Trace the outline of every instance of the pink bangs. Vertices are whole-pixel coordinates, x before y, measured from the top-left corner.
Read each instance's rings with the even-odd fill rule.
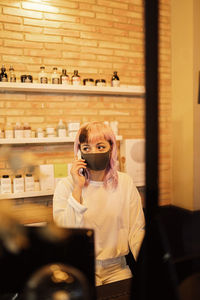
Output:
[[[110,164],[107,170],[106,169],[106,174],[104,180],[104,185],[107,187],[111,182],[111,186],[115,188],[117,186],[118,182],[118,176],[117,172],[118,168],[117,159],[117,152],[116,139],[114,134],[112,130],[109,126],[102,122],[90,122],[92,123],[87,123],[83,125],[82,125],[77,134],[76,137],[74,144],[74,153],[76,157],[78,151],[80,148],[80,144],[83,143],[94,143],[98,141],[99,140],[104,140],[104,139],[110,143],[111,147],[111,153]],[[89,182],[89,178],[88,181],[86,184],[90,183]]]

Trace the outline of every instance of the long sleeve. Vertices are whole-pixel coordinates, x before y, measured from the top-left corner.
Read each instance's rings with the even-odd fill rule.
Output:
[[[60,180],[57,185],[54,193],[53,200],[53,217],[55,222],[58,226],[67,227],[83,227],[84,220],[83,219],[84,214],[87,209],[85,206],[79,203],[73,198],[72,193],[72,187],[73,189],[72,181],[70,177],[66,179]]]
[[[130,199],[130,208],[129,213],[130,211],[129,219],[130,217],[129,224],[130,224],[129,231],[129,245],[132,253],[135,259],[137,259],[142,242],[144,237],[145,231],[145,220],[141,201],[140,196],[135,186],[132,184]]]

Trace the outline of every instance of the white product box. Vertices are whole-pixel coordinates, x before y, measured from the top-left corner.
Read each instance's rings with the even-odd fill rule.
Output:
[[[68,125],[68,131],[78,131],[80,127],[80,122],[69,122]]]
[[[144,139],[126,139],[121,142],[120,151],[122,170],[123,171],[127,173],[132,177],[134,182],[136,186],[145,186],[145,143]]]
[[[53,164],[44,164],[39,166],[40,174],[40,185],[41,191],[48,190],[54,190],[54,168]]]
[[[34,178],[31,174],[27,174],[25,177],[25,190],[26,192],[30,191],[34,191],[35,189],[35,185]]]
[[[11,193],[12,191],[11,178],[9,177],[7,178],[1,178],[1,193],[3,194],[7,193]]]
[[[13,178],[13,193],[23,193],[24,191],[24,179],[22,176],[20,177]]]

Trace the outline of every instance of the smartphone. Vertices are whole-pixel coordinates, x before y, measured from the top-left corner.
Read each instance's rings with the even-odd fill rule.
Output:
[[[80,168],[79,170],[79,174],[86,177],[86,172],[84,168]],[[80,149],[77,154],[78,158],[78,159],[82,159]]]

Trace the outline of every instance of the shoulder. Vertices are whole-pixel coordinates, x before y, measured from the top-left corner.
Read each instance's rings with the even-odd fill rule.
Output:
[[[132,183],[133,185],[133,180],[131,176],[128,174],[123,172],[119,172],[118,170],[117,174],[118,172],[118,182],[121,183],[125,183],[129,184]]]
[[[59,189],[71,189],[73,185],[73,181],[71,175],[68,176],[64,178],[62,178],[57,182],[56,186],[56,190]]]

